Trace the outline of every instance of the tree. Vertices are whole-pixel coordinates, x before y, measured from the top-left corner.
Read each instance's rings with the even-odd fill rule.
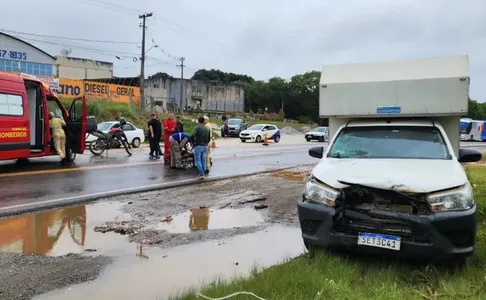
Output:
[[[213,69],[209,70],[201,69],[194,73],[191,79],[195,80],[199,80],[209,82],[221,83],[226,84],[231,84],[234,82],[239,82],[252,83],[255,81],[252,77],[245,75],[238,74],[232,73],[228,73],[218,70]]]

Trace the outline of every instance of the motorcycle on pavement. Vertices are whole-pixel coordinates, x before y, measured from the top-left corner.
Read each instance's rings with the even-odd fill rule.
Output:
[[[108,133],[105,133],[97,129],[89,133],[97,137],[97,139],[89,143],[89,149],[92,154],[99,156],[106,150],[119,148],[123,146],[130,157],[133,153],[131,146],[122,128],[126,123],[125,119],[120,119],[120,127],[110,129]]]

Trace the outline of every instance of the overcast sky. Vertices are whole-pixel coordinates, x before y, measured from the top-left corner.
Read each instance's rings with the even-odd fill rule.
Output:
[[[476,0],[344,0],[340,1],[316,0],[248,0],[244,1],[210,0],[53,0],[47,1],[23,0],[21,5],[13,1],[2,1],[2,20],[0,28],[29,33],[85,39],[133,42],[129,44],[119,44],[65,40],[13,33],[54,55],[59,55],[62,48],[72,48],[71,56],[115,62],[114,76],[138,76],[140,63],[132,61],[140,51],[141,30],[138,15],[144,12],[154,12],[154,16],[147,21],[147,49],[155,44],[160,47],[149,49],[147,61],[147,76],[160,71],[176,76],[181,74],[174,57],[184,56],[186,60],[185,77],[190,77],[197,69],[219,69],[229,72],[247,74],[257,79],[265,80],[276,75],[289,79],[292,75],[312,70],[319,70],[326,64],[469,54],[471,75],[471,98],[486,101],[486,17],[486,1]],[[47,41],[39,42],[31,39]]]

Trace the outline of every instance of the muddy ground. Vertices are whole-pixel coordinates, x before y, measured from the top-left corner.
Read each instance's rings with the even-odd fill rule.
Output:
[[[100,199],[99,201],[122,202],[121,210],[131,215],[132,219],[128,221],[106,220],[105,224],[95,227],[96,232],[117,232],[128,237],[130,241],[165,248],[186,244],[217,239],[224,243],[224,238],[257,231],[275,223],[293,226],[299,226],[296,214],[296,202],[302,195],[304,182],[312,168],[305,166],[281,172],[238,178],[231,180],[203,183],[189,187]],[[114,258],[96,255],[92,251],[81,254],[74,254],[57,257],[49,257],[34,255],[24,255],[0,252],[0,299],[23,300],[56,289],[69,286],[73,284],[94,280],[100,273]],[[244,221],[246,213],[256,211],[261,221],[246,226],[233,227],[230,214],[225,221],[227,226],[216,229],[191,231],[176,233],[166,231],[163,226],[168,224],[167,220],[178,220],[178,214],[187,213],[191,208],[212,214],[216,211],[231,211],[235,213],[241,212],[240,221]],[[185,227],[190,228],[189,220],[185,216]]]
[[[126,195],[118,197],[112,197],[107,200],[125,203],[121,210],[132,215],[133,220],[126,222],[110,221],[95,230],[102,232],[108,232],[112,231],[128,235],[129,241],[164,247],[173,247],[185,244],[229,237],[236,235],[258,231],[272,223],[294,226],[298,226],[298,220],[296,214],[296,202],[302,195],[304,182],[309,175],[312,168],[306,166],[280,172],[206,183],[187,187],[140,194]],[[235,227],[230,226],[226,228],[207,230],[201,230],[184,233],[172,233],[162,229],[155,229],[159,223],[170,220],[179,214],[198,208],[207,208],[212,211],[219,210],[246,210],[250,208],[260,211],[265,221],[253,226]]]

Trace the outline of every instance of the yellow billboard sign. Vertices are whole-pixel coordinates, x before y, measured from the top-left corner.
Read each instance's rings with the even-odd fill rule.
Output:
[[[72,98],[84,96],[89,100],[108,100],[121,103],[130,103],[130,98],[133,104],[139,104],[140,96],[140,87],[127,86],[82,80],[76,80],[63,78],[59,78],[59,88],[55,91],[58,96],[62,98]]]

